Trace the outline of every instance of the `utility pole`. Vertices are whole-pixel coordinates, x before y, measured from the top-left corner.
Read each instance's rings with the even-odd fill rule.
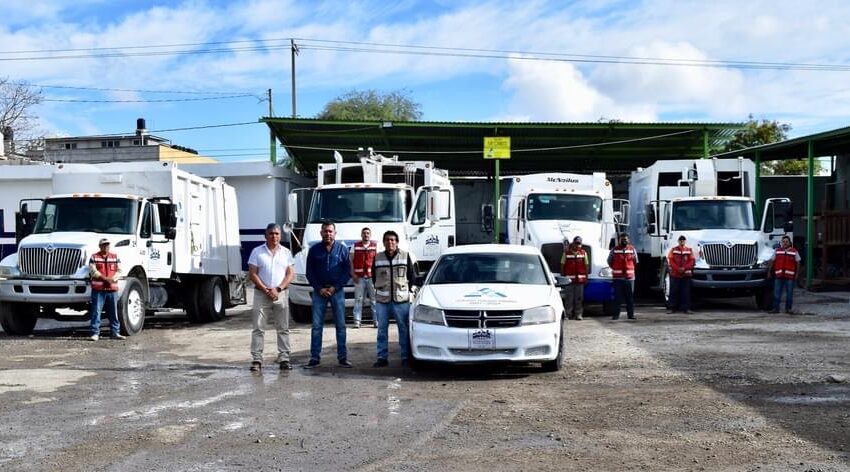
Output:
[[[277,164],[276,141],[275,135],[273,130],[270,126],[269,130],[270,134],[270,159],[272,164],[275,165]],[[269,108],[269,116],[270,118],[274,116],[273,110],[272,95],[272,89],[268,89],[267,93]]]
[[[299,52],[296,44],[295,43],[294,38],[290,38],[291,46],[291,85],[292,107],[292,118],[297,118],[296,107],[296,82],[295,61],[295,57]]]

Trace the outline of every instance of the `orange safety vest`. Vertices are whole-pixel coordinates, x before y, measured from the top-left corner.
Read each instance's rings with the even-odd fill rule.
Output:
[[[98,252],[92,255],[88,264],[93,264],[102,277],[113,277],[118,271],[118,265],[120,262],[116,254],[110,252],[105,257]],[[109,291],[113,292],[118,290],[118,283],[111,283],[99,278],[92,278],[91,283],[92,290],[105,291]]]
[[[372,267],[377,251],[377,245],[375,241],[370,241],[365,245],[362,240],[354,243],[353,248],[354,254],[352,264],[354,274],[360,277],[372,277]]]
[[[778,279],[796,279],[796,269],[797,263],[796,258],[798,253],[796,249],[790,246],[788,249],[779,248],[775,250],[775,259],[773,267],[775,277]]]
[[[572,283],[579,284],[583,284],[587,283],[587,275],[586,252],[581,248],[577,248],[574,252],[570,250],[568,246],[564,251],[562,258],[562,262],[561,275],[568,276],[572,279]]]
[[[681,247],[677,245],[671,249],[668,258],[668,263],[671,268],[670,276],[676,278],[689,277],[693,277],[693,270],[695,263],[695,259],[693,255],[693,250],[687,246]],[[684,268],[684,272],[680,271]]]
[[[635,278],[635,251],[634,247],[630,245],[624,246],[616,246],[612,251],[613,254],[611,267],[613,278],[624,279],[630,280]]]

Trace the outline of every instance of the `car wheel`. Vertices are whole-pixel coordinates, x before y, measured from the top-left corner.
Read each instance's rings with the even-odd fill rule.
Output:
[[[127,277],[125,287],[118,303],[118,314],[121,326],[121,333],[128,336],[135,335],[142,331],[144,324],[146,308],[142,286],[138,279],[131,277]]]
[[[563,367],[564,349],[564,340],[563,325],[561,334],[559,338],[558,353],[555,359],[550,361],[543,362],[541,367],[543,372],[554,372],[559,371]]]
[[[199,316],[203,321],[212,322],[219,321],[225,317],[225,298],[222,281],[219,277],[210,277],[200,282],[197,287],[197,306],[199,310]]]
[[[0,324],[7,335],[31,335],[38,320],[38,305],[34,305],[15,303],[0,303]]]

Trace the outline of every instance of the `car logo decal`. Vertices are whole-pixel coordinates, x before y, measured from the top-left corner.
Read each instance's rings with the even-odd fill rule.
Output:
[[[507,298],[507,295],[489,288],[483,288],[473,292],[464,295],[464,298]]]

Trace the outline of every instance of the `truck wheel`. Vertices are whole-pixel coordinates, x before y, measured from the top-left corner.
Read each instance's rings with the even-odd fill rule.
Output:
[[[557,356],[554,360],[550,361],[546,361],[542,363],[541,368],[542,372],[554,372],[559,371],[563,367],[564,347],[564,339],[563,326],[561,334],[559,339],[558,352]]]
[[[312,323],[312,307],[306,307],[301,305],[295,304],[290,300],[289,302],[289,306],[292,318],[295,322],[302,323]]]
[[[118,314],[121,327],[121,334],[129,336],[135,335],[142,331],[144,325],[146,308],[142,286],[138,279],[129,277],[126,280],[125,288],[118,302]]]
[[[211,322],[219,321],[225,317],[225,296],[221,279],[218,277],[210,277],[200,282],[197,287],[197,303],[200,318],[204,321]]]
[[[195,283],[195,281],[186,281],[183,285],[181,292],[181,295],[185,312],[189,321],[194,324],[202,323],[204,321],[200,315],[200,310],[198,304],[198,300],[197,289],[200,283]]]
[[[38,306],[34,305],[14,303],[0,303],[0,324],[7,335],[31,335],[38,320]]]
[[[670,306],[670,290],[671,284],[669,272],[666,265],[662,268],[661,277],[661,287],[662,293],[665,301],[665,305],[669,310]]]

